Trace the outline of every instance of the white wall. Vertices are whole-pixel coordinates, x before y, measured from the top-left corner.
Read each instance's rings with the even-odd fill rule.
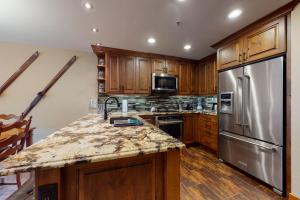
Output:
[[[34,137],[34,141],[41,139],[66,125],[71,122],[88,113],[88,104],[90,98],[96,98],[97,94],[97,84],[96,80],[97,68],[97,57],[92,53],[82,52],[70,50],[41,47],[0,42],[0,84],[3,84],[19,67],[19,66],[37,50],[40,52],[40,56],[0,97],[0,113],[6,113],[21,114],[27,107],[36,95],[38,91],[41,91],[46,85],[74,54],[79,58],[74,64],[56,83],[48,92],[47,94],[34,109],[31,113],[33,116],[33,125],[37,128]]]
[[[300,19],[300,3],[292,13],[292,17],[291,21],[292,25],[291,30],[292,34],[291,38],[292,44],[291,48],[292,48],[291,52],[292,64],[292,76],[291,80],[292,98],[291,97],[292,103],[292,115],[291,128],[292,132],[291,141],[291,148],[292,182],[292,187],[291,189],[293,194],[300,198],[300,77]]]

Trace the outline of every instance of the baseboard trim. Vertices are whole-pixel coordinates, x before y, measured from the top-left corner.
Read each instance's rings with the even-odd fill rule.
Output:
[[[288,200],[300,200],[300,198],[297,197],[291,193],[289,193],[289,195]]]

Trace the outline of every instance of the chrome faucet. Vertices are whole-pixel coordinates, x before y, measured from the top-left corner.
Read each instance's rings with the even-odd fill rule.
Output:
[[[118,109],[120,106],[120,104],[117,98],[115,97],[109,97],[105,100],[104,107],[104,120],[107,120],[108,118],[107,103],[109,99],[114,99],[117,103]]]

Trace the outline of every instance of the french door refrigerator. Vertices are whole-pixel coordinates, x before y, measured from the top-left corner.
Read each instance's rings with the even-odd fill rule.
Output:
[[[229,163],[272,186],[274,191],[282,194],[283,190],[283,153],[284,149],[283,126],[284,122],[283,113],[283,105],[284,107],[283,95],[284,91],[283,86],[284,75],[283,71],[284,61],[283,57],[276,58],[238,68],[225,71],[219,73],[219,107],[219,159]]]

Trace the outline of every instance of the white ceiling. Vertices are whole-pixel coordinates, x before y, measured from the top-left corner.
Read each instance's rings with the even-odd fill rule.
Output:
[[[199,59],[214,52],[215,51],[209,46],[248,24],[256,20],[289,2],[291,0],[185,0],[185,2],[178,2],[178,0],[90,0],[94,7],[92,11],[85,11],[82,6],[84,0],[0,0],[0,40],[7,42],[27,43],[52,47],[73,49],[87,51],[91,51],[90,44],[100,42],[105,46],[177,56],[196,59]],[[235,20],[228,20],[227,15],[231,10],[236,8],[240,8],[244,11],[241,17]],[[147,38],[151,36],[156,37],[157,43],[152,46],[148,45]],[[190,43],[193,48],[188,52],[183,50],[184,43]],[[98,27],[100,32],[96,33],[90,32],[92,27]],[[184,23],[178,28],[176,24],[176,19]]]

